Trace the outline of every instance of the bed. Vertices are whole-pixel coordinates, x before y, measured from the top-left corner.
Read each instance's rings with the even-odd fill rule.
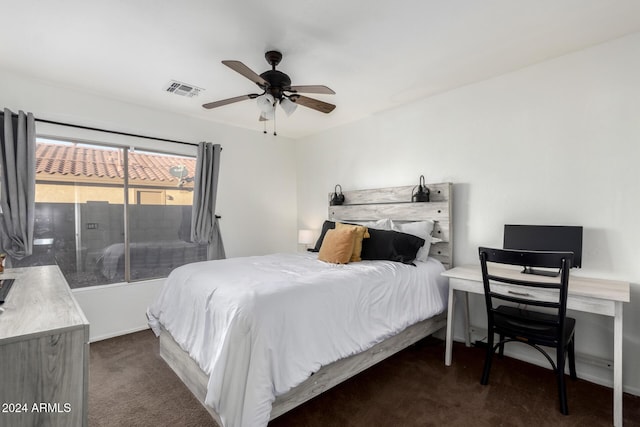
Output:
[[[278,254],[196,263],[181,267],[172,272],[158,300],[149,310],[150,325],[160,338],[160,354],[221,426],[259,426],[423,338],[446,326],[447,281],[439,274],[452,265],[451,224],[451,183],[428,184],[432,197],[429,203],[410,203],[413,186],[346,192],[344,205],[329,207],[329,220],[345,222],[360,222],[388,218],[400,224],[416,221],[436,220],[433,233],[440,241],[431,245],[428,260],[408,265],[390,261],[365,261],[343,265],[332,265],[317,260],[317,254]]]

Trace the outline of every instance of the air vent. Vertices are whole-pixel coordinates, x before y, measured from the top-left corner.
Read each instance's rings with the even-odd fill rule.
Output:
[[[203,89],[193,85],[173,80],[169,82],[165,88],[166,91],[178,95],[188,97],[193,97],[198,95]]]

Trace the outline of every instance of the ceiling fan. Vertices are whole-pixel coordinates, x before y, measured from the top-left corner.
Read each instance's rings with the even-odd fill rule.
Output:
[[[255,83],[263,92],[244,95],[204,104],[203,108],[210,109],[249,99],[257,99],[258,105],[261,111],[259,121],[273,120],[275,116],[275,107],[279,103],[287,115],[291,115],[299,105],[325,113],[329,113],[335,109],[335,105],[302,95],[299,93],[335,94],[334,90],[322,85],[304,85],[292,86],[288,75],[275,69],[282,59],[282,54],[277,51],[269,51],[265,53],[265,58],[272,68],[259,75],[240,61],[230,60],[223,60],[222,63]]]

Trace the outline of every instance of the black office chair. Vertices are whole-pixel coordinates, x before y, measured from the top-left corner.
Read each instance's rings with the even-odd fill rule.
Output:
[[[558,387],[561,414],[568,415],[568,409],[564,376],[565,360],[568,354],[570,375],[572,379],[576,379],[574,337],[575,319],[566,317],[566,310],[569,276],[569,271],[573,258],[573,252],[549,252],[506,250],[480,247],[479,251],[483,280],[488,320],[488,343],[481,384],[488,384],[493,355],[498,347],[502,357],[505,342],[517,341],[530,345],[542,353],[550,363],[556,374]],[[495,269],[498,265],[488,267],[487,263],[543,268],[555,268],[559,270],[559,279],[551,279],[540,276],[522,274],[515,270]],[[553,359],[540,346],[554,347],[556,351],[555,364]],[[517,306],[505,305],[494,306],[494,299],[517,304]],[[529,311],[528,306],[545,307],[546,311]],[[499,342],[494,345],[494,334],[499,334]],[[500,286],[507,284],[508,288]]]

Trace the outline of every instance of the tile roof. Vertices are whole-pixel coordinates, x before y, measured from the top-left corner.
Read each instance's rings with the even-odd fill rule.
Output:
[[[124,179],[121,150],[107,148],[103,149],[93,148],[82,145],[67,145],[38,142],[36,146],[36,175],[41,177],[46,175],[54,179],[56,175],[116,179]],[[176,183],[178,178],[170,174],[169,169],[173,166],[184,165],[188,172],[187,177],[193,177],[196,164],[196,159],[174,156],[160,155],[134,151],[129,153],[129,179],[145,181]]]

